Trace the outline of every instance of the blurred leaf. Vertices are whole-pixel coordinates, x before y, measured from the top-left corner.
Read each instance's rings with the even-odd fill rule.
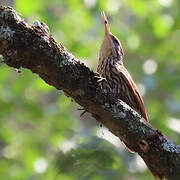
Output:
[[[169,33],[172,26],[174,22],[173,18],[169,15],[162,15],[160,16],[156,16],[152,23],[153,23],[153,30],[156,36],[161,38],[167,35],[169,34],[167,33]]]
[[[15,7],[17,11],[18,11],[22,14],[24,15],[22,16],[27,16],[32,14],[38,11],[43,9],[44,8],[43,5],[43,0],[15,0]]]

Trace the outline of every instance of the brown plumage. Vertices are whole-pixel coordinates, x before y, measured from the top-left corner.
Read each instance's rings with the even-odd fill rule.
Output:
[[[105,34],[103,42],[101,46],[100,53],[98,68],[98,73],[107,80],[103,82],[103,87],[105,88],[107,92],[109,92],[123,101],[140,114],[144,119],[148,121],[148,118],[144,103],[142,98],[132,78],[126,68],[124,67],[123,62],[123,55],[124,55],[122,46],[120,42],[117,37],[114,36],[110,31],[108,21],[103,11],[102,14],[103,22],[105,26]]]

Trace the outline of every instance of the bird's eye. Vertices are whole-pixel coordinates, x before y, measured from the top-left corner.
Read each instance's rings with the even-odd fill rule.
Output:
[[[105,24],[107,24],[107,21],[105,19]]]

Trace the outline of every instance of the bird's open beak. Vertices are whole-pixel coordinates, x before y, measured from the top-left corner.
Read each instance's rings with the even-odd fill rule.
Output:
[[[110,33],[110,30],[108,21],[106,16],[103,10],[101,13],[103,22],[105,26],[105,33],[108,34]]]

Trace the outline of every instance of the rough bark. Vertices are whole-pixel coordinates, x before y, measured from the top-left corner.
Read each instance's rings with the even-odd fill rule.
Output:
[[[49,32],[48,28],[44,23],[35,22],[34,25],[26,23],[12,8],[8,7],[0,6],[0,54],[3,55],[4,61],[7,65],[18,69],[22,67],[26,68],[39,75],[45,82],[59,90],[63,90],[68,96],[70,96],[87,111],[93,115],[99,122],[103,123],[106,127],[129,147],[139,154],[145,162],[155,177],[162,179],[165,177],[171,180],[176,180],[180,179],[180,146],[175,144],[158,130],[148,123],[136,112],[123,102],[112,95],[103,93],[99,85],[97,75],[71,54],[61,45],[56,42]]]

